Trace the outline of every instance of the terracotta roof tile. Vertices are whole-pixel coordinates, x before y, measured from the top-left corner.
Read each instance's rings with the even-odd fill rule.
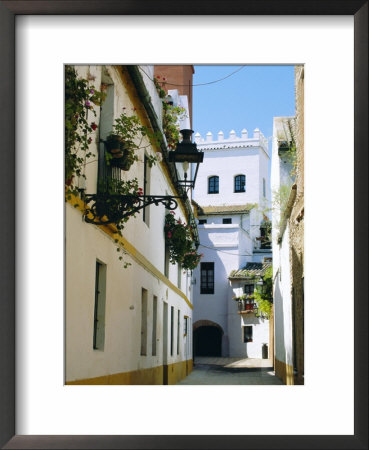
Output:
[[[250,278],[254,276],[263,276],[265,273],[266,269],[267,269],[272,266],[272,262],[266,262],[260,263],[252,262],[248,262],[244,268],[243,269],[235,270],[231,271],[231,272],[228,278],[231,279],[245,279]]]
[[[247,204],[243,205],[234,205],[212,206],[199,206],[197,212],[199,216],[202,215],[223,214],[223,213],[230,214],[240,214],[249,212],[255,205],[253,204]]]

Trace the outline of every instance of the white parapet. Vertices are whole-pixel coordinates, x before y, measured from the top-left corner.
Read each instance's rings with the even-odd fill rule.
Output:
[[[204,149],[216,149],[233,148],[234,144],[240,147],[261,147],[268,155],[268,141],[260,130],[259,128],[255,128],[252,136],[249,136],[246,128],[243,128],[241,132],[241,137],[237,136],[236,132],[233,128],[229,133],[229,137],[225,138],[222,130],[219,131],[214,140],[213,133],[210,131],[207,132],[204,139],[199,132],[196,132],[194,139],[195,139],[196,144],[200,145]]]

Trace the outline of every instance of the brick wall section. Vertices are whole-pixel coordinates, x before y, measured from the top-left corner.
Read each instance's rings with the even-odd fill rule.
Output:
[[[293,328],[294,356],[295,376],[294,384],[304,384],[304,66],[295,66],[295,84],[296,106],[296,125],[295,136],[297,152],[296,182],[297,188],[296,198],[291,213],[289,221],[290,227],[290,252],[291,268]]]
[[[162,86],[165,91],[177,89],[180,95],[187,95],[189,104],[190,120],[192,126],[192,90],[194,68],[193,65],[155,65],[154,70],[154,76],[156,77],[160,76],[160,81],[164,76],[166,79],[166,84]]]

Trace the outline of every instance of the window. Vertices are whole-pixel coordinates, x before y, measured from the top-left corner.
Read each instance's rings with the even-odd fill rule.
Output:
[[[222,223],[225,224],[232,224],[232,218],[223,218]]]
[[[199,219],[199,225],[206,224],[207,223],[207,219]]]
[[[183,332],[184,336],[187,336],[188,330],[188,316],[184,316],[184,330]]]
[[[174,338],[174,308],[172,305],[171,310],[171,316],[170,333],[170,355],[173,356]]]
[[[179,355],[180,347],[180,310],[178,310],[177,323],[177,355]]]
[[[147,293],[148,293],[146,289],[142,288],[141,309],[141,355],[145,356],[146,354],[147,356]]]
[[[263,196],[266,197],[266,187],[265,178],[263,178]]]
[[[157,328],[157,297],[155,296],[153,296],[153,314],[152,333],[152,356],[156,356],[156,352]]]
[[[177,266],[177,286],[180,290],[181,289],[182,275],[182,267],[180,263],[178,263]]]
[[[245,192],[245,175],[236,175],[234,179],[234,192]]]
[[[253,342],[253,327],[251,326],[244,326],[243,329],[243,342],[247,343],[249,342]]]
[[[206,263],[201,263],[200,267],[201,277],[200,294],[214,294],[214,264],[213,262],[210,262]]]
[[[106,291],[106,265],[96,261],[95,284],[95,293],[94,316],[94,322],[93,345],[93,349],[98,350],[104,350],[105,326],[105,313]]]
[[[217,176],[213,176],[208,178],[208,193],[211,194],[215,194],[219,193],[219,177]]]
[[[169,277],[169,264],[170,260],[169,245],[166,241],[165,243],[165,252],[164,269],[164,273],[167,278]]]
[[[107,85],[106,90],[106,97],[100,108],[100,120],[99,127],[101,140],[99,145],[98,158],[98,191],[104,192],[109,186],[112,180],[121,180],[121,170],[119,167],[112,164],[107,165],[105,155],[107,151],[104,142],[111,131],[114,121],[115,88],[111,79],[107,76],[103,69],[102,74],[102,82]],[[112,189],[111,185],[109,189]]]
[[[244,293],[247,294],[253,294],[254,292],[254,286],[253,284],[249,284],[244,286]]]

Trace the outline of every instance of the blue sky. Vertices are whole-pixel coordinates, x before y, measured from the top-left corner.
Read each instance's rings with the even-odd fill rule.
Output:
[[[219,66],[213,65],[204,65],[202,66],[195,66],[193,94],[193,130],[200,133],[204,137],[209,130],[213,133],[214,138],[221,129],[224,133],[224,138],[228,138],[230,130],[234,129],[239,137],[242,129],[246,127],[251,137],[255,128],[259,128],[266,137],[272,136],[273,127],[273,116],[295,116],[294,77],[294,66],[270,66],[266,65],[252,66],[244,66],[241,70],[224,80],[208,85],[196,86],[196,84],[210,82],[225,77],[241,67],[226,65]]]

